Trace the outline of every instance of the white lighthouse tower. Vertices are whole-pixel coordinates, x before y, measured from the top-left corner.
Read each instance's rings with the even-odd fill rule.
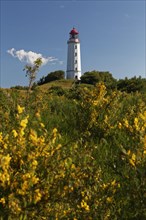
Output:
[[[80,79],[81,75],[81,61],[80,46],[80,42],[78,36],[79,33],[78,32],[74,27],[70,32],[70,37],[67,43],[68,43],[68,48],[67,61],[67,65],[66,78],[69,79]]]

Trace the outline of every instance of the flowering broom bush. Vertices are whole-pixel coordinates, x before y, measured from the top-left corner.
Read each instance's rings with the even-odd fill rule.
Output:
[[[30,96],[29,106],[24,107],[20,94],[14,98],[5,96],[1,104],[0,112],[2,119],[0,138],[0,215],[1,219],[17,220],[34,219],[71,219],[75,220],[90,219],[96,220],[97,219],[111,220],[115,219],[146,219],[146,175],[145,171],[146,165],[146,104],[141,94],[129,94],[118,92],[113,92],[107,94],[104,84],[99,84],[92,89],[87,88],[77,89],[77,98],[66,96],[59,97],[38,92]],[[14,104],[12,109],[9,100]]]

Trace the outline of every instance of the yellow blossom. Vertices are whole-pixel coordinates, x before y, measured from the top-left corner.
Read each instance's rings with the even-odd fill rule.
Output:
[[[59,150],[62,146],[63,145],[59,144],[58,145],[56,148],[56,150]]]
[[[28,181],[25,180],[22,184],[22,188],[21,186],[22,190],[26,191],[28,188]]]
[[[113,201],[112,197],[107,197],[106,200],[109,204],[110,203]]]
[[[46,126],[42,123],[40,123],[40,126],[43,128]]]
[[[144,137],[143,143],[144,141],[144,149],[146,149],[146,134]]]
[[[19,114],[23,113],[23,112],[25,108],[20,106],[19,104],[17,107],[17,110]]]
[[[35,204],[36,203],[41,200],[42,195],[41,194],[39,189],[37,189],[35,190],[34,199]]]
[[[85,196],[84,200],[85,198],[86,202],[88,200],[88,196]]]
[[[81,193],[81,194],[84,198],[85,193],[83,190]]]
[[[137,124],[138,124],[138,118],[136,118],[138,117],[134,118],[134,123]]]
[[[71,166],[71,169],[75,169],[75,165],[73,163]]]
[[[34,175],[31,179],[32,183],[34,184],[38,183],[39,180],[40,179],[35,176]]]
[[[64,186],[64,187],[65,192],[68,188],[68,186]]]
[[[1,202],[4,206],[5,202],[5,198],[1,198],[0,200],[0,204]]]
[[[126,119],[124,119],[124,124],[127,129],[129,126],[128,120]]]
[[[18,134],[14,128],[12,131],[13,136],[16,137],[18,136]]]
[[[0,176],[1,184],[4,188],[6,184],[9,185],[10,185],[10,175],[6,172],[4,173],[0,173]]]
[[[1,156],[0,161],[0,165],[3,169],[7,169],[9,165],[11,158],[9,154],[5,155],[7,156]]]
[[[98,105],[98,100],[94,100],[93,103],[94,106]]]
[[[24,136],[25,132],[24,133],[24,128],[21,128],[19,132],[19,133],[21,137]]]
[[[133,152],[131,160],[132,159],[134,162],[136,160],[136,156]]]
[[[54,128],[52,132],[53,132],[53,134],[57,133],[57,128]]]
[[[133,152],[132,155],[130,159],[129,160],[130,164],[135,167],[136,157],[136,156]],[[130,155],[130,154],[131,153],[127,154]]]
[[[27,173],[23,175],[22,178],[24,180],[31,178],[31,177],[30,173]]]
[[[104,189],[106,189],[108,186],[108,184],[103,184],[102,187]]]
[[[21,207],[19,205],[19,201],[16,199],[12,200],[10,200],[9,203],[9,207],[12,211],[13,209],[13,212],[18,213],[21,211]]]
[[[26,118],[21,120],[20,122],[20,126],[24,128],[26,127],[28,122],[28,118],[26,116]]]
[[[116,181],[114,179],[111,183],[112,186],[115,186],[116,185]]]
[[[17,193],[21,195],[25,195],[25,191],[24,191],[21,189],[17,189]]]
[[[36,112],[35,116],[38,118],[40,118],[40,113],[38,112]]]
[[[127,155],[130,155],[131,153],[131,151],[129,149],[127,152]]]
[[[134,118],[134,124],[137,131],[139,130],[138,119],[139,118]]]
[[[37,166],[38,164],[39,163],[35,160],[33,160],[32,165],[33,166]]]
[[[2,132],[0,132],[0,141],[1,143],[3,139]]]
[[[116,190],[115,188],[113,191],[113,194],[115,194]]]
[[[122,127],[122,125],[119,121],[118,126],[118,128],[121,129]]]
[[[119,182],[117,186],[118,186],[119,189],[121,186]]]
[[[105,115],[104,122],[107,123],[108,123],[108,117],[109,116]]]
[[[131,159],[129,159],[130,164],[135,167],[135,162]]]
[[[85,209],[87,211],[91,210],[90,209],[88,204],[83,200],[82,199],[81,206],[81,207]]]
[[[67,211],[65,210],[63,212],[65,216],[67,213]]]
[[[29,136],[30,140],[34,141],[32,142],[37,142],[37,138],[38,139],[36,131],[35,131],[31,129],[30,131],[30,135]]]

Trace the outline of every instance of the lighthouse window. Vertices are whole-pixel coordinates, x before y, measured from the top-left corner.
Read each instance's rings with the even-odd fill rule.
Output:
[[[77,53],[75,53],[75,56],[77,56]]]
[[[75,63],[77,63],[77,60],[75,60]]]
[[[77,49],[77,45],[75,45],[75,49]]]
[[[77,71],[77,68],[74,69]]]

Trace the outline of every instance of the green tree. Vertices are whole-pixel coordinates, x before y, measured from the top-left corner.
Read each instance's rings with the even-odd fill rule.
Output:
[[[119,79],[117,83],[117,89],[121,91],[124,91],[128,93],[139,91],[140,92],[144,92],[146,89],[146,79],[139,77],[137,79],[136,75],[135,77],[133,77],[129,79],[126,76],[125,79]]]
[[[64,79],[64,71],[60,70],[56,70],[58,71],[51,72],[46,76],[44,78],[44,76],[38,81],[38,85],[41,85],[52,81]]]
[[[29,78],[29,82],[28,91],[29,93],[33,85],[33,83],[36,77],[37,72],[38,72],[41,65],[42,65],[42,61],[41,58],[37,58],[39,59],[35,60],[33,66],[29,65],[26,65],[23,70],[26,71],[26,76],[30,77]]]
[[[89,72],[85,72],[83,76],[81,76],[81,83],[93,84],[93,85],[97,84],[95,83],[104,82],[104,84],[105,84],[107,88],[115,88],[116,86],[116,78],[115,80],[110,72],[98,71],[94,71],[96,70]]]

